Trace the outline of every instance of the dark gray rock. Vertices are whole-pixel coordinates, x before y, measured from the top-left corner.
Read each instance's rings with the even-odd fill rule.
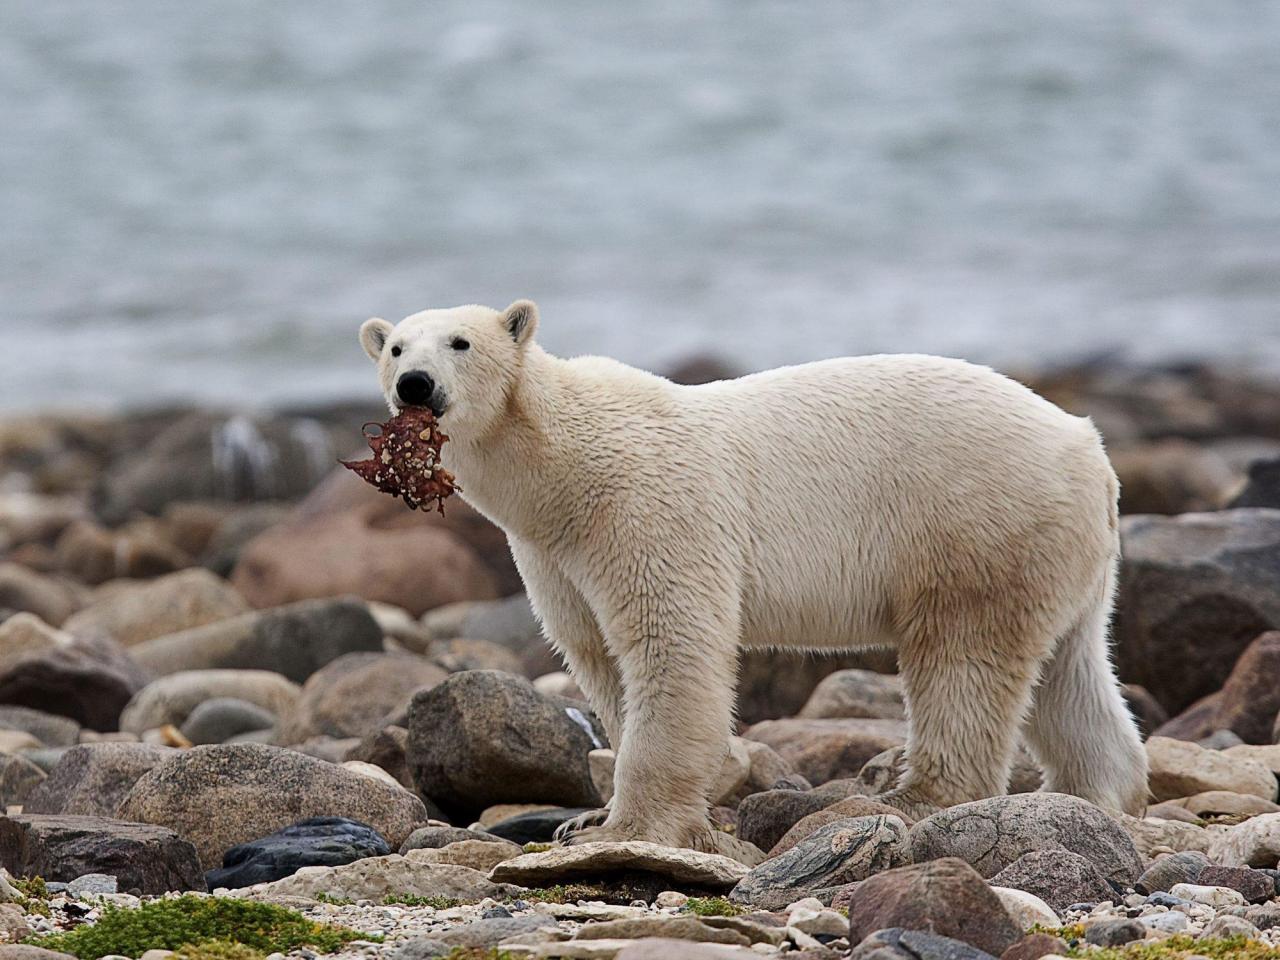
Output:
[[[1112,919],[1093,922],[1085,928],[1085,941],[1100,947],[1118,947],[1145,937],[1146,927],[1136,919]]]
[[[205,885],[194,846],[166,828],[105,818],[22,814],[0,818],[0,864],[16,876],[40,876],[50,880],[69,882],[86,874],[99,873],[116,877],[121,889],[152,896],[175,890],[205,890]]]
[[[112,817],[120,802],[138,780],[161,762],[176,755],[178,751],[172,748],[140,743],[103,741],[78,745],[67,750],[50,772],[47,778],[33,790],[24,807],[25,813]]]
[[[0,729],[19,730],[27,732],[49,747],[70,746],[79,742],[80,725],[67,717],[27,707],[8,705],[2,705],[0,709]]]
[[[812,791],[774,789],[750,795],[743,799],[738,807],[738,821],[737,836],[767,851],[772,849],[791,827],[805,817],[834,804],[843,798],[833,793],[827,794]]]
[[[1280,628],[1280,510],[1244,508],[1176,516],[1132,515],[1121,518],[1122,566],[1115,636],[1117,665],[1122,679],[1143,685],[1173,716],[1196,700],[1221,688],[1242,650],[1266,629]]]
[[[420,936],[408,939],[399,944],[390,955],[391,960],[435,960],[435,958],[447,957],[455,950],[454,946],[433,937]]]
[[[23,805],[31,793],[46,777],[45,771],[25,757],[18,755],[0,754],[0,810],[10,805]]]
[[[734,888],[730,895],[731,900],[767,910],[782,910],[789,904],[820,889],[858,881],[905,862],[906,828],[899,817],[879,815],[839,820],[821,827],[791,849],[754,867]]]
[[[1204,868],[1196,882],[1201,885],[1226,887],[1238,891],[1251,903],[1259,903],[1269,899],[1275,895],[1275,885],[1272,877],[1266,872],[1246,867],[1237,867],[1210,865]]]
[[[550,842],[554,837],[555,830],[564,822],[596,808],[580,807],[537,810],[516,815],[497,822],[486,828],[487,834],[519,844]]]
[[[1142,873],[1142,860],[1128,833],[1104,811],[1076,797],[1051,793],[1032,793],[995,797],[954,806],[919,821],[910,831],[911,858],[918,863],[942,857],[957,857],[971,864],[982,876],[993,876],[1026,853],[1064,848],[1090,860],[1104,879],[1129,885]]]
[[[1208,856],[1198,851],[1188,851],[1163,855],[1156,858],[1139,877],[1134,884],[1136,891],[1145,894],[1169,891],[1175,884],[1182,883],[1196,884],[1200,875],[1209,864]]]
[[[488,806],[505,802],[544,803],[597,807],[602,803],[590,776],[586,754],[604,745],[604,733],[580,702],[541,696],[528,680],[500,671],[472,671],[450,675],[440,684],[415,696],[409,711],[407,761],[419,792],[439,805],[454,820],[471,820]]]
[[[363,601],[352,598],[304,600],[264,611],[255,611],[153,639],[130,648],[139,663],[156,676],[196,669],[260,669],[278,673],[299,684],[344,654],[360,652],[382,652],[382,632]]]
[[[907,930],[900,927],[875,930],[863,939],[848,956],[850,960],[995,960],[993,955],[962,941],[921,930]]]
[[[494,834],[457,827],[447,826],[424,826],[414,830],[402,844],[398,852],[402,854],[414,849],[440,848],[456,842],[471,840],[489,841],[494,839]]]
[[[121,712],[137,690],[145,685],[147,678],[119,644],[105,637],[76,637],[71,645],[17,658],[0,669],[0,704],[25,707],[70,718],[80,725],[98,731],[117,731]]]
[[[1071,903],[1114,899],[1118,893],[1101,875],[1091,861],[1076,853],[1062,848],[1030,852],[1020,857],[991,878],[990,883],[994,886],[1018,889],[1038,896],[1060,914]]]
[[[233,847],[225,853],[222,868],[206,873],[206,882],[211,890],[220,887],[235,889],[283,878],[306,866],[338,866],[369,857],[385,856],[393,852],[386,840],[368,825],[343,817],[315,817],[288,826],[268,836]]]
[[[1231,508],[1265,508],[1280,509],[1280,458],[1254,460],[1248,467],[1248,478],[1245,486],[1227,505]]]
[[[861,881],[849,906],[850,942],[860,942],[873,931],[894,927],[927,931],[959,940],[997,956],[1019,938],[1021,932],[990,887],[968,864],[955,858],[944,859],[891,869]]]
[[[277,719],[274,714],[262,707],[247,701],[229,697],[218,697],[202,702],[193,709],[181,726],[181,733],[194,745],[220,744],[245,733],[273,728]]]

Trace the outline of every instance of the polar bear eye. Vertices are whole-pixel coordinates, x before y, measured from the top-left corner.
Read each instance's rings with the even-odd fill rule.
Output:
[[[393,357],[399,357],[402,351],[400,346],[393,346],[390,352]]]
[[[464,351],[469,349],[470,345],[469,341],[463,338],[458,337],[453,339],[450,344],[453,350]]]

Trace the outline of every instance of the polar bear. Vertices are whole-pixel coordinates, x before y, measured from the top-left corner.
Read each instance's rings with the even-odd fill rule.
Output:
[[[606,358],[555,358],[535,342],[538,308],[523,299],[500,311],[474,305],[416,313],[395,325],[374,317],[359,330],[393,414],[406,405],[430,406],[451,439],[442,453],[466,500],[505,531],[535,611],[617,747],[614,796],[602,825],[580,827],[573,840],[635,839],[709,849],[708,794],[730,742],[737,658],[743,646],[829,651],[888,644],[896,648],[906,693],[909,726],[905,773],[884,800],[913,815],[1004,792],[1020,733],[1045,769],[1045,789],[1077,795],[1109,809],[1138,812],[1146,798],[1146,756],[1109,662],[1107,636],[1118,553],[1117,482],[1095,428],[1002,375],[963,361],[918,355],[887,355],[825,360],[698,386],[683,386]]]

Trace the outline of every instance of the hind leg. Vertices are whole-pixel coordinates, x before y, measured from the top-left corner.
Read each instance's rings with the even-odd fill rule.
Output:
[[[944,633],[916,629],[903,639],[899,657],[907,700],[908,730],[905,771],[897,788],[884,796],[884,801],[917,818],[949,806],[1005,793],[1019,729],[1031,701],[1031,693],[1045,645],[1021,643],[997,632],[990,622],[977,617],[972,623],[953,615]]]
[[[1045,668],[1026,727],[1027,740],[1045,772],[1045,790],[1075,795],[1105,808],[1140,815],[1147,801],[1147,759],[1136,726],[1121,695],[1108,655],[1107,635],[1110,607],[1110,575],[1102,601],[1060,639],[1053,656]]]

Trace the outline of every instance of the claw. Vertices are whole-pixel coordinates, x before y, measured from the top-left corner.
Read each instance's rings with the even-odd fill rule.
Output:
[[[606,807],[585,812],[563,822],[557,827],[553,834],[553,839],[557,842],[564,844],[571,843],[574,835],[603,822],[608,817],[610,810]]]

